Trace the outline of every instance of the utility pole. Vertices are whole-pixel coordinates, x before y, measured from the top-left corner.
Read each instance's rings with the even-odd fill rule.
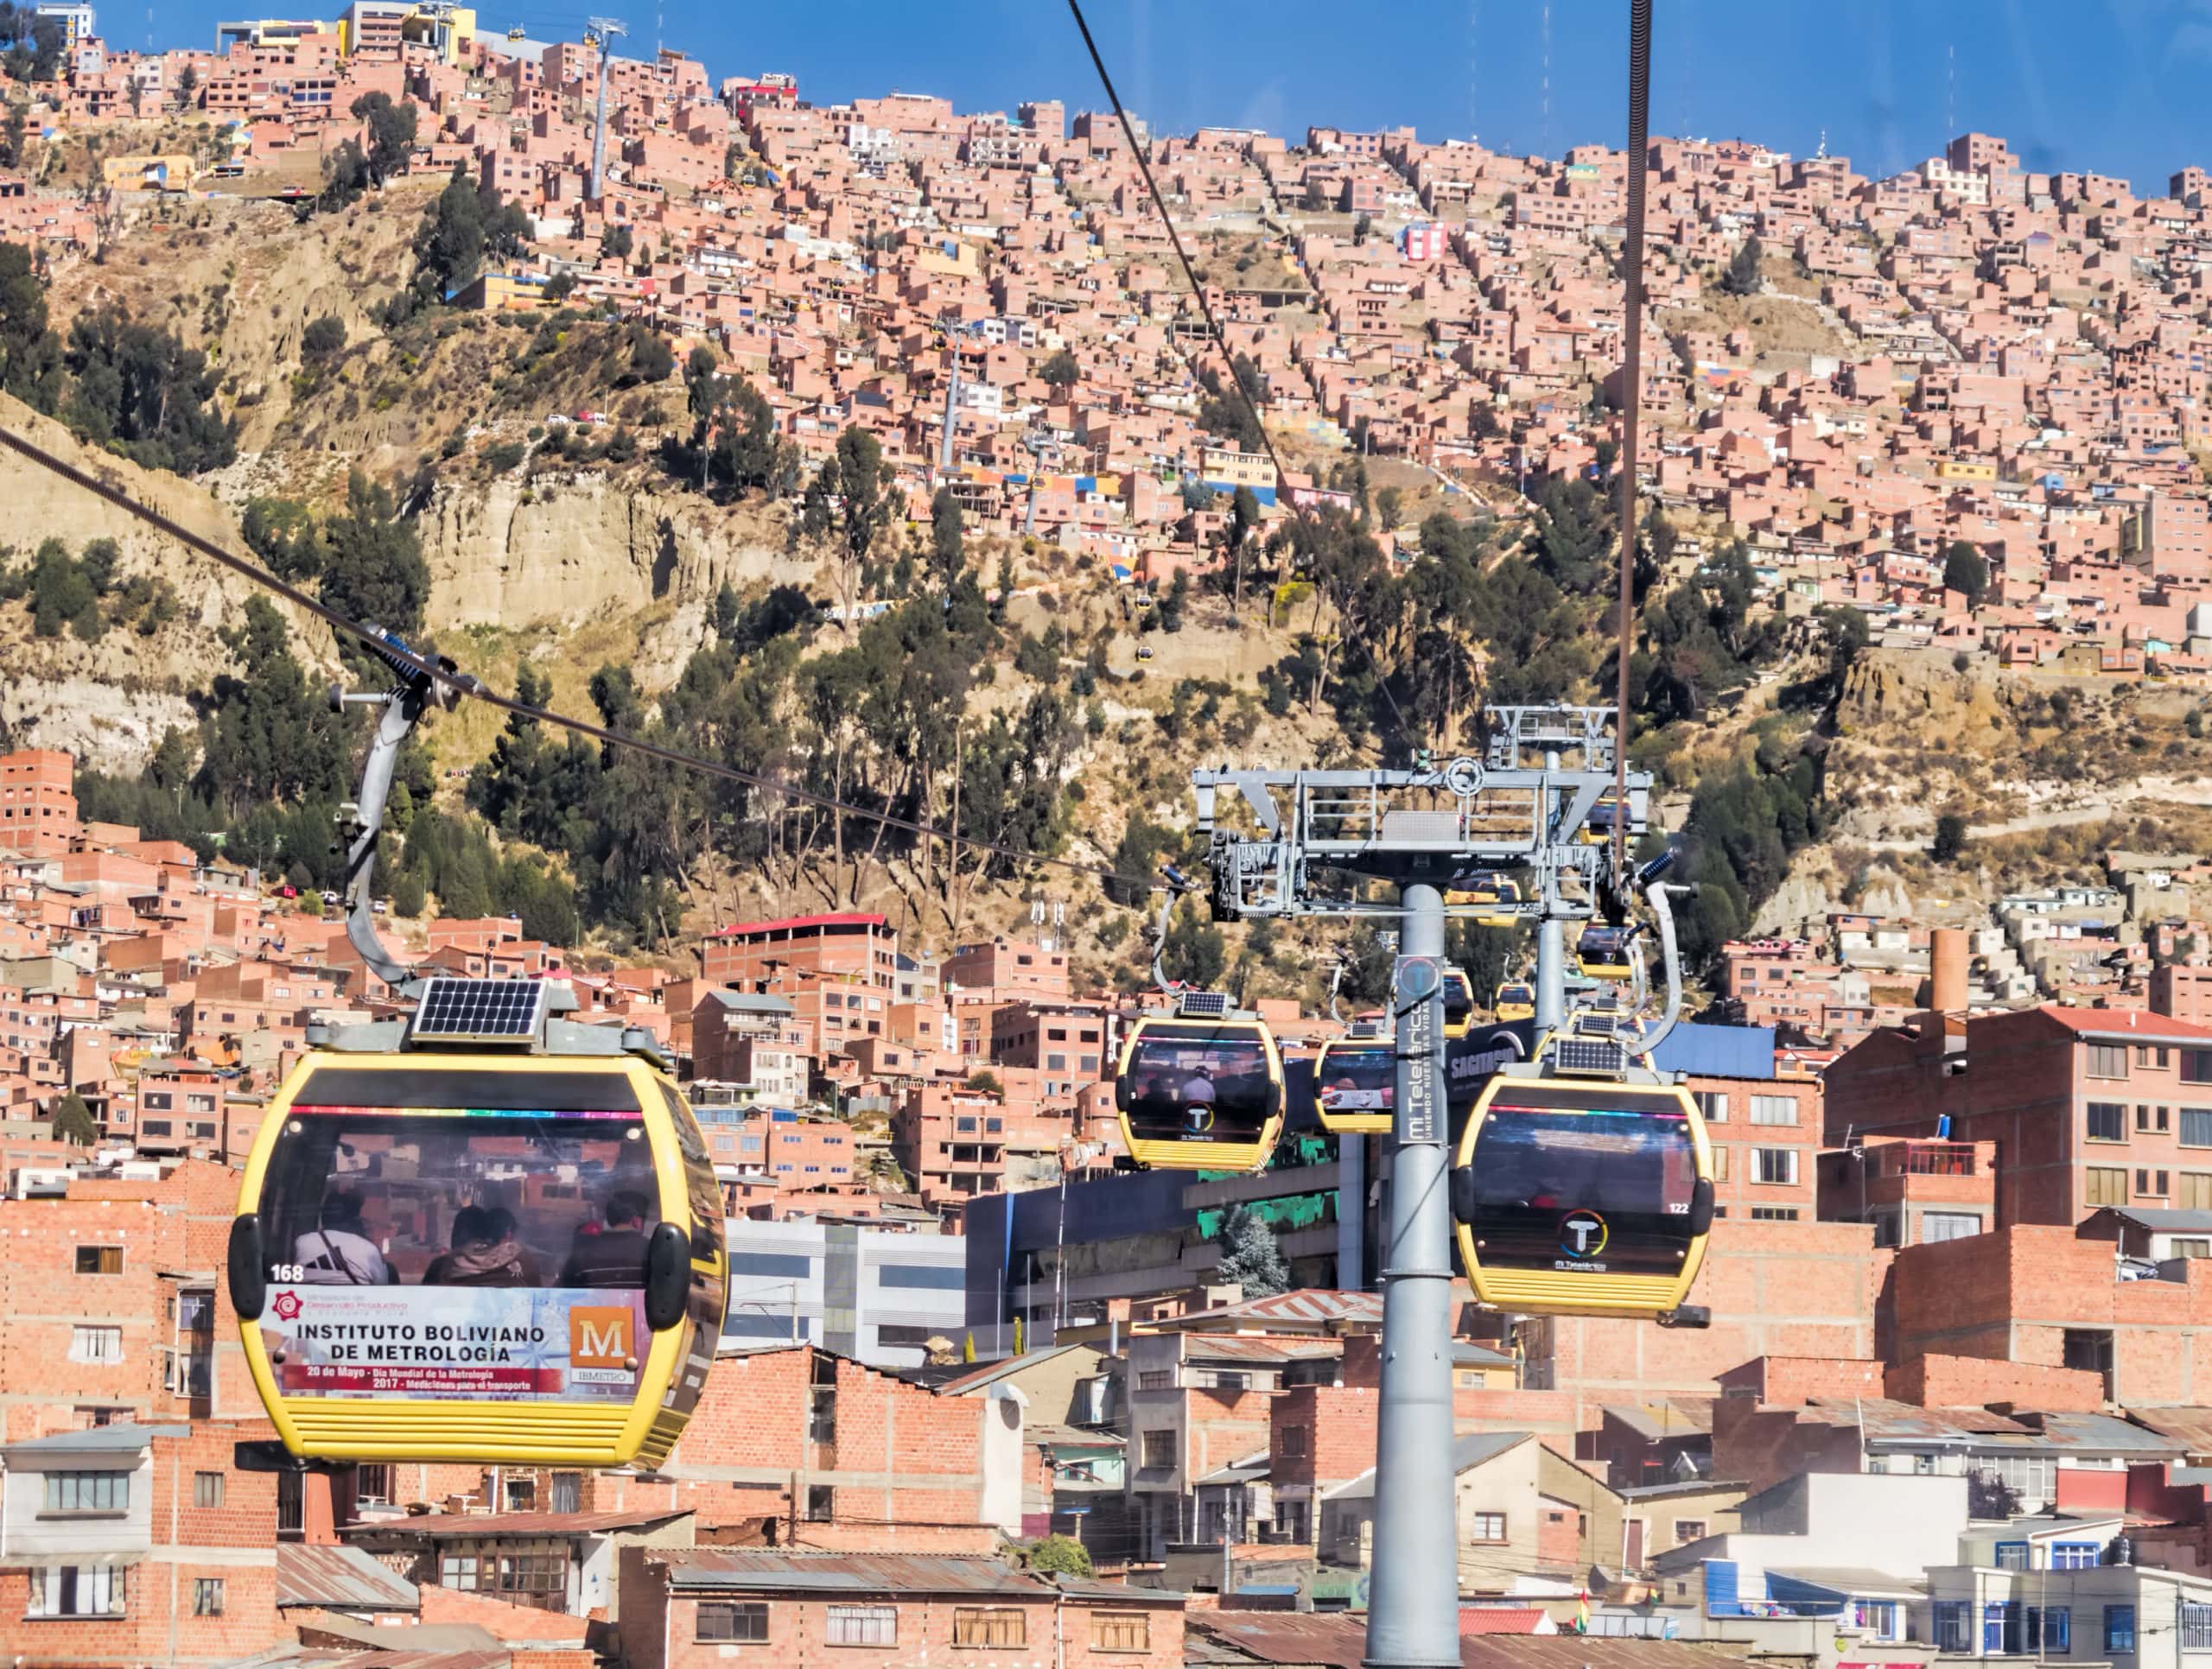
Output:
[[[1371,1590],[1365,1663],[1400,1669],[1450,1669],[1459,1663],[1456,1517],[1450,1460],[1453,1444],[1450,1243],[1442,989],[1445,918],[1441,894],[1434,885],[1414,883],[1402,888],[1400,951],[1392,980],[1397,1061],[1393,1138],[1395,1152],[1381,1273],[1384,1299]]]
[[[1410,770],[1201,770],[1192,772],[1199,831],[1207,836],[1214,918],[1356,917],[1398,926],[1392,993],[1397,1059],[1390,1176],[1378,1272],[1383,1298],[1372,1589],[1363,1664],[1373,1669],[1448,1669],[1459,1662],[1452,1406],[1448,1088],[1442,997],[1446,919],[1503,913],[1497,902],[1446,904],[1443,890],[1510,870],[1529,877],[1528,890],[1508,910],[1538,930],[1537,1020],[1548,1031],[1568,1020],[1565,932],[1628,884],[1614,846],[1583,838],[1599,801],[1618,792],[1615,819],[1637,835],[1647,827],[1651,775],[1630,769],[1619,794],[1614,708],[1500,706],[1491,709],[1487,752],[1438,764],[1421,756]],[[1362,1138],[1339,1141],[1339,1282],[1357,1272],[1366,1207]],[[1398,888],[1395,906],[1376,903],[1345,878],[1384,881]]]
[[[626,35],[626,26],[622,21],[607,17],[594,16],[588,19],[589,38],[594,38],[599,53],[596,105],[590,189],[593,202],[603,200],[607,137],[607,95],[613,38]]]

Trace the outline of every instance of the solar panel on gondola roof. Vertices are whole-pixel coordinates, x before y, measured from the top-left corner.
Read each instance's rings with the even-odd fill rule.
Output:
[[[411,1032],[415,1039],[464,1042],[527,1039],[535,1037],[541,1025],[548,987],[543,980],[490,980],[440,977],[430,980],[421,999]]]

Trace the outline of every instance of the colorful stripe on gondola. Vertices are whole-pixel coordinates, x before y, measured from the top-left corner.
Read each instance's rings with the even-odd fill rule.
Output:
[[[443,1118],[486,1117],[491,1118],[610,1120],[639,1121],[642,1116],[637,1109],[557,1110],[534,1108],[437,1107],[311,1104],[296,1103],[289,1110],[292,1114],[336,1115],[372,1117]]]

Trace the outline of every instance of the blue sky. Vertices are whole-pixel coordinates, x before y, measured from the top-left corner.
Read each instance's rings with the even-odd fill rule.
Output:
[[[2186,162],[2212,164],[2212,0],[1656,0],[1653,130],[1758,140],[1803,155],[1826,141],[1869,174],[1905,168],[1940,149],[1948,122],[2005,135],[2031,166],[2122,174],[2149,192]],[[1308,122],[1361,128],[1412,122],[1424,140],[1476,134],[1486,143],[1522,150],[1623,138],[1627,0],[1551,0],[1548,115],[1541,0],[1086,0],[1107,63],[1133,108],[1167,130],[1229,122],[1300,135]],[[1072,111],[1099,101],[1095,80],[1062,0],[826,0],[778,4],[622,0],[631,41],[650,50],[657,38],[703,58],[715,76],[770,69],[797,73],[805,96],[821,102],[899,88],[950,96],[960,109],[1008,109],[1024,98],[1060,97]],[[165,0],[153,25],[139,10],[103,10],[104,33],[119,45],[206,43],[218,16],[245,15],[226,2]],[[588,0],[478,0],[485,29],[520,25],[545,39],[580,34]]]

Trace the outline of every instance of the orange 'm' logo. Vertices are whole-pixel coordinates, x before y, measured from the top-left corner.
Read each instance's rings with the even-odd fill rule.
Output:
[[[623,1368],[632,1355],[632,1311],[627,1307],[578,1307],[569,1310],[569,1355],[572,1366],[579,1368]]]

